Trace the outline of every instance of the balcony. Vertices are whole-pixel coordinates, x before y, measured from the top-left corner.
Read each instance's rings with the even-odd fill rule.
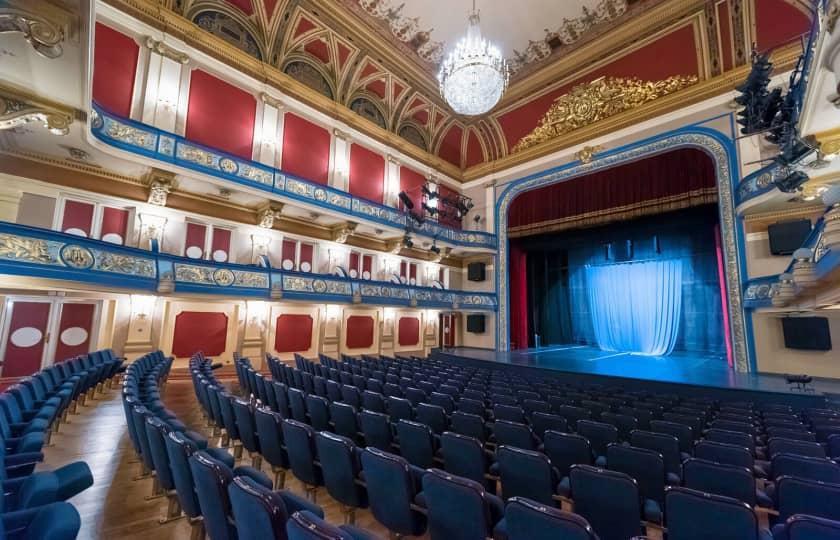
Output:
[[[338,277],[333,275],[283,271],[271,267],[266,257],[257,265],[226,264],[193,259],[161,253],[154,247],[150,250],[122,246],[54,231],[0,221],[0,273],[95,284],[99,286],[123,288],[135,291],[155,291],[162,294],[205,294],[276,300],[284,299],[323,303],[347,303],[439,309],[497,310],[496,294],[464,291],[456,291],[367,280]]]
[[[181,137],[138,122],[118,117],[103,110],[94,103],[91,124],[92,134],[99,140],[113,147],[157,161],[174,165],[278,196],[283,199],[296,201],[341,214],[352,220],[362,220],[399,229],[411,226],[414,234],[461,247],[496,250],[496,236],[487,232],[455,229],[427,220],[421,224],[410,223],[411,219],[398,209],[359,198],[340,190],[293,176],[277,169],[196,144]]]

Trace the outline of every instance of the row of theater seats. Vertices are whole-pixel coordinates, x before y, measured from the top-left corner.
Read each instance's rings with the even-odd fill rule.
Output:
[[[341,362],[322,357],[320,365],[298,358],[298,370],[268,359],[275,381],[269,383],[244,360],[236,362],[240,385],[259,402],[246,403],[199,381],[195,388],[208,414],[258,460],[261,453],[279,474],[289,467],[299,479],[312,486],[326,485],[329,493],[350,508],[364,505],[360,497],[339,498],[353,490],[330,485],[328,470],[333,462],[345,463],[338,469],[345,470],[358,444],[367,446],[361,457],[403,460],[403,465],[421,470],[442,464],[447,473],[475,481],[480,488],[493,490],[499,478],[504,499],[525,497],[547,507],[559,500],[573,501],[576,512],[586,517],[602,538],[624,538],[631,531],[639,532],[639,520],[669,527],[669,531],[691,531],[690,521],[719,512],[745,515],[736,520],[709,520],[709,527],[743,526],[738,539],[763,535],[752,507],[763,502],[778,525],[773,529],[779,539],[820,518],[840,519],[835,501],[840,493],[839,465],[825,457],[826,445],[806,440],[814,428],[825,432],[834,429],[838,413],[826,410],[792,411],[789,407],[740,403],[719,404],[706,400],[623,392],[619,389],[576,388],[514,378],[492,370],[468,370],[428,361],[351,359]],[[618,417],[629,409],[651,412],[642,430]],[[385,525],[405,535],[417,530],[419,521],[408,520],[412,513],[403,512],[404,522]],[[776,428],[804,434],[798,439],[767,435]],[[770,476],[770,495],[755,489],[757,478]],[[387,502],[411,508],[417,500],[387,496]],[[418,473],[402,494],[415,493],[423,476]],[[772,457],[772,462],[755,464],[755,453]],[[374,499],[370,478],[363,470],[369,498]],[[398,396],[423,393],[416,402]],[[826,444],[836,445],[836,434],[828,433]],[[681,507],[693,512],[680,514],[678,501],[690,501]],[[379,514],[395,514],[392,508]]]
[[[39,540],[71,540],[76,538],[81,525],[80,515],[73,506],[65,501],[93,485],[92,473],[85,462],[77,461],[52,470],[34,470],[37,464],[45,459],[41,449],[50,443],[52,432],[58,432],[60,423],[66,422],[68,414],[77,412],[77,407],[104,390],[121,369],[123,359],[115,357],[112,350],[102,350],[58,363],[12,385],[0,394],[0,478],[4,493],[0,500],[0,538]]]

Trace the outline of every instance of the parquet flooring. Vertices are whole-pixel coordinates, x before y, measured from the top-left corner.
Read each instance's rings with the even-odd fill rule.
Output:
[[[82,520],[82,527],[78,539],[83,540],[99,539],[116,540],[189,540],[191,528],[184,518],[161,525],[157,520],[166,513],[166,498],[147,500],[152,488],[152,478],[135,480],[140,469],[131,448],[119,392],[116,387],[83,407],[79,407],[80,414],[69,416],[71,424],[61,425],[59,433],[53,435],[53,445],[45,449],[45,462],[38,467],[49,469],[74,461],[83,460],[89,464],[94,476],[94,485],[69,501],[79,510]],[[209,435],[193,390],[191,380],[168,381],[163,398],[167,406],[192,428]],[[317,502],[324,510],[328,521],[337,524],[343,522],[339,504],[330,498],[323,488],[318,488]],[[357,510],[357,525],[387,538],[387,530],[376,521],[368,510]],[[302,497],[305,493],[302,484],[289,472],[287,476],[286,487]],[[269,466],[263,464],[263,470],[273,479]],[[211,439],[211,445],[219,444],[217,439]]]

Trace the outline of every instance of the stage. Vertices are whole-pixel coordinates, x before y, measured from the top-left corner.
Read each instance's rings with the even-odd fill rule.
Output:
[[[795,403],[800,406],[823,406],[827,398],[835,402],[840,396],[840,380],[815,378],[811,386],[815,392],[791,392],[782,374],[737,373],[728,367],[724,358],[676,352],[666,357],[654,357],[604,351],[586,346],[568,345],[506,352],[464,347],[433,350],[434,357],[477,367],[488,367],[487,363],[504,370],[544,370],[568,380],[609,385],[629,385],[639,389],[650,388],[683,392],[687,394],[734,399],[771,400]]]

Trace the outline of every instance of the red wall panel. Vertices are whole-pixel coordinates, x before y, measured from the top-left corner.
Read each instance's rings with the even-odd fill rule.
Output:
[[[401,346],[419,346],[420,338],[420,322],[418,318],[414,317],[400,317],[398,324],[398,344]]]
[[[424,211],[421,205],[423,197],[421,189],[426,181],[425,177],[421,174],[405,166],[400,167],[400,192],[405,191],[414,204],[414,208],[412,211],[422,216]],[[401,201],[400,208],[405,209]]]
[[[12,308],[2,368],[2,377],[19,377],[31,375],[40,369],[45,345],[44,337],[47,331],[50,308],[50,304],[45,302],[31,302],[15,301]]]
[[[284,239],[282,243],[281,252],[281,267],[285,270],[294,270],[296,261],[297,243],[296,241],[288,239]]]
[[[282,314],[276,319],[275,351],[279,353],[284,353],[303,352],[310,349],[312,340],[313,320],[310,315],[300,314]]]
[[[125,244],[129,213],[127,210],[108,207],[103,208],[100,236],[102,240],[121,245]]]
[[[180,358],[189,357],[201,350],[206,356],[216,356],[225,352],[228,318],[226,314],[215,312],[198,312],[184,311],[176,316],[173,341],[173,356]]]
[[[306,272],[312,271],[313,265],[314,253],[314,249],[313,244],[301,243],[300,248],[299,267],[299,271]]]
[[[345,343],[347,348],[352,349],[362,349],[371,347],[374,342],[374,319],[370,316],[360,316],[354,315],[347,318]]]
[[[517,142],[534,129],[557,97],[569,92],[574,86],[591,81],[603,76],[614,77],[637,77],[643,80],[660,80],[677,75],[697,75],[699,71],[693,27],[688,25],[674,31],[639,49],[625,55],[602,67],[498,117],[498,121],[506,138],[508,147],[512,149]]]
[[[438,152],[438,156],[458,167],[461,167],[461,141],[463,132],[462,128],[456,125],[452,125],[447,132],[440,145]]]
[[[253,134],[256,111],[256,101],[253,95],[213,76],[201,70],[194,70],[191,75],[189,99],[185,135],[187,139],[234,155],[249,160],[252,156]]]
[[[476,132],[471,130],[468,135],[467,141],[466,152],[465,167],[470,167],[482,163],[484,159],[481,146]]]
[[[73,303],[67,303],[62,305],[55,356],[57,362],[90,352],[90,336],[92,329],[95,304]]]
[[[292,113],[287,113],[284,118],[282,158],[282,169],[286,172],[304,179],[325,185],[328,183],[331,140],[331,136],[329,131]]]
[[[139,47],[133,39],[97,22],[95,30],[94,71],[92,89],[93,99],[104,108],[118,115],[125,117],[130,116],[134,84],[138,59]]]
[[[237,7],[249,16],[253,14],[253,9],[252,5],[251,0],[226,0],[228,3]],[[269,15],[273,9],[273,4],[271,7],[272,9],[268,11]]]
[[[385,163],[384,157],[357,144],[352,144],[350,154],[349,177],[349,192],[354,195],[381,204],[383,200],[384,185]]]
[[[757,50],[764,51],[792,42],[810,30],[811,22],[807,15],[785,0],[755,0],[755,13],[757,40]]]
[[[231,231],[227,229],[215,228],[214,226],[211,244],[211,255],[212,259],[218,262],[226,262],[229,258],[231,238]]]
[[[185,255],[188,257],[197,259],[203,257],[205,247],[207,227],[203,224],[191,223],[187,223],[186,229],[185,248]]]
[[[61,231],[86,237],[91,237],[93,223],[94,205],[90,203],[70,200],[66,200],[62,220]]]

